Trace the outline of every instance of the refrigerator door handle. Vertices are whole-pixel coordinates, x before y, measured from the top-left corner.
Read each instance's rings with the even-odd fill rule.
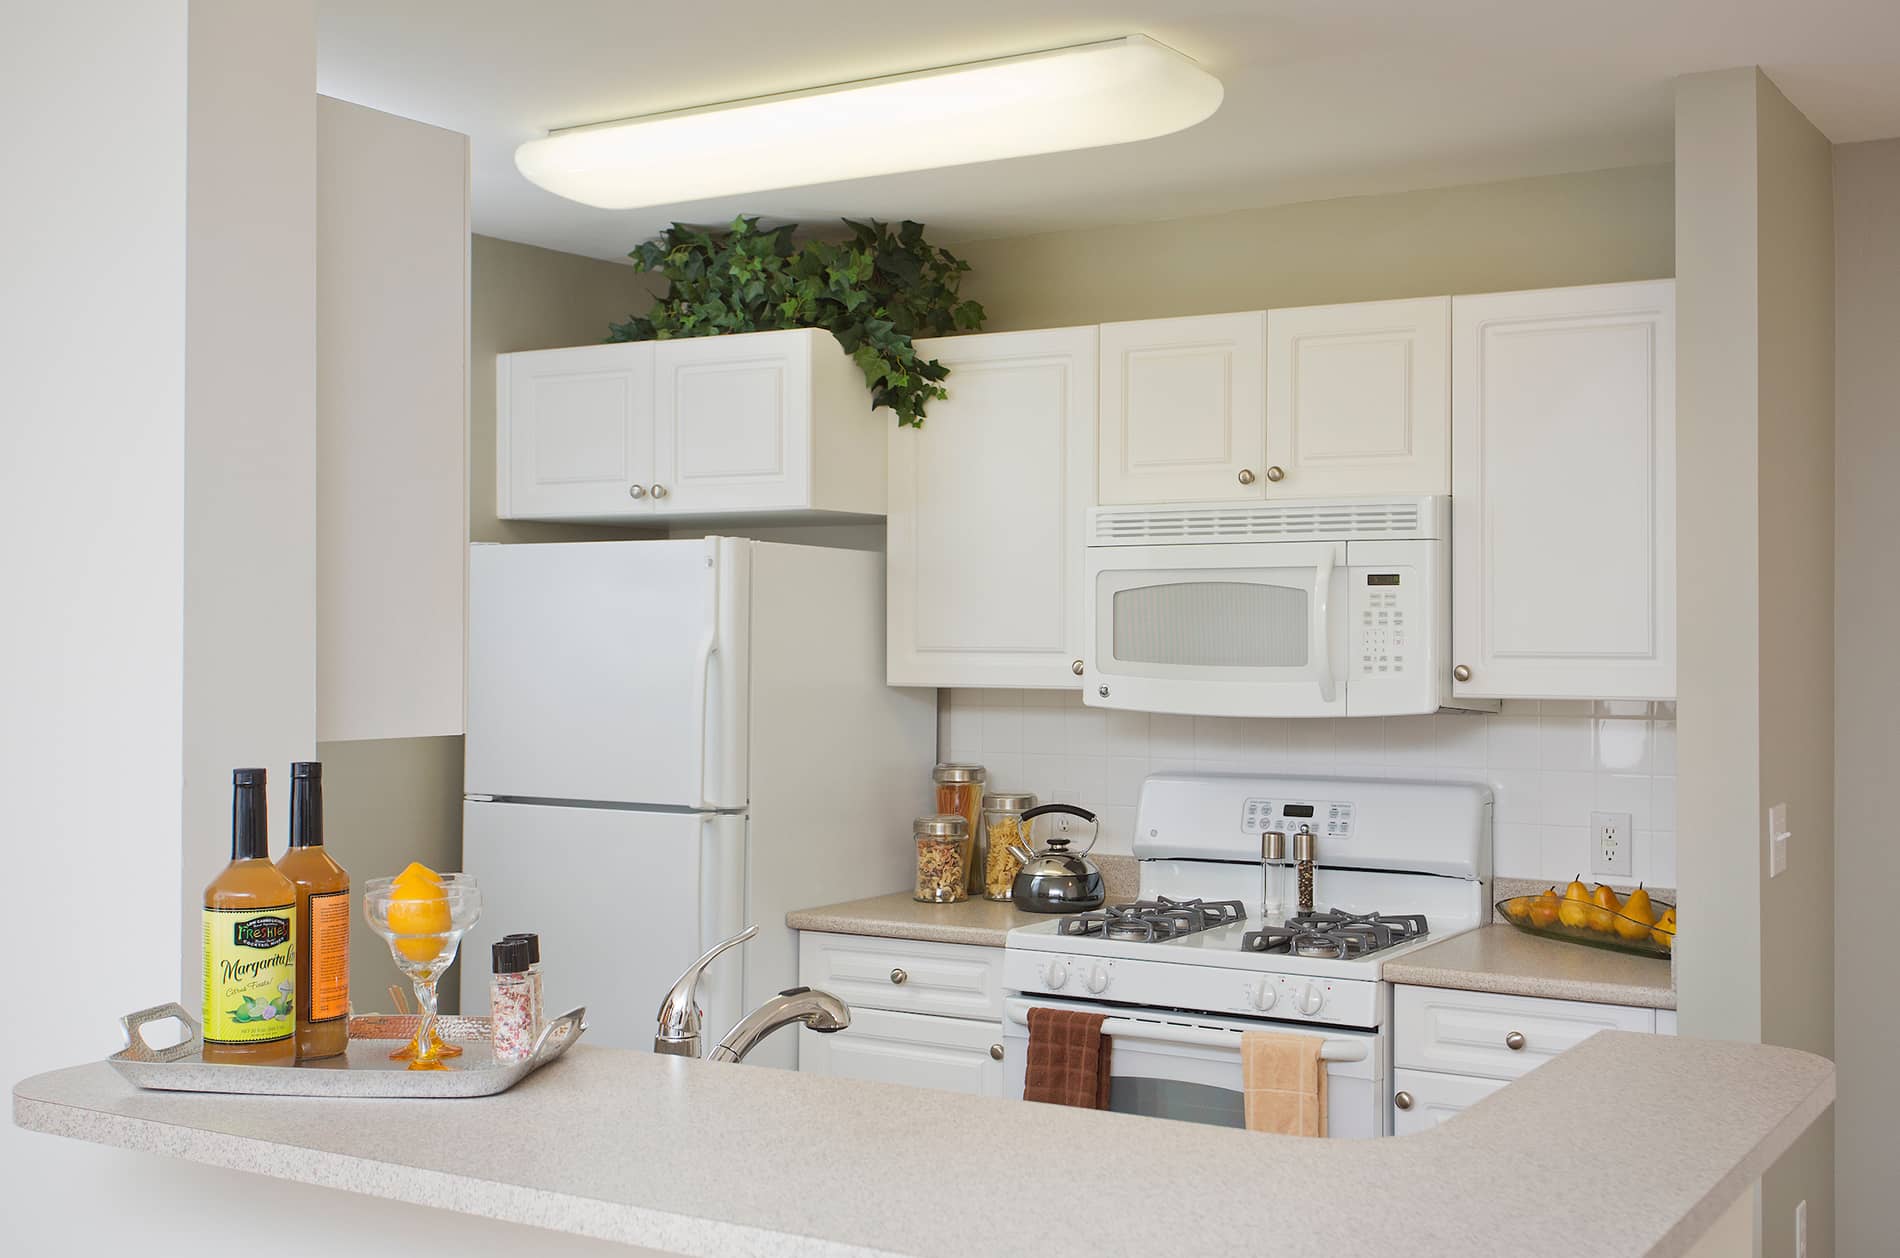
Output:
[[[697,748],[698,782],[696,790],[697,802],[700,806],[709,806],[710,782],[707,765],[708,753],[708,706],[710,694],[710,672],[712,660],[719,653],[716,626],[700,645],[697,652],[695,667],[695,685],[693,705],[695,724],[693,746]]]

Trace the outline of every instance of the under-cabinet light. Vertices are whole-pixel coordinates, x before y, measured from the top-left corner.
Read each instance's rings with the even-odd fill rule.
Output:
[[[600,208],[634,208],[1128,142],[1164,135],[1199,123],[1219,108],[1223,85],[1191,59],[1144,36],[1134,35],[1106,41],[555,131],[516,149],[516,165],[527,179],[561,196]]]

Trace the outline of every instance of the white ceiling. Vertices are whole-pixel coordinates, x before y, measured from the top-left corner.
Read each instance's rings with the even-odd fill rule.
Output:
[[[723,0],[707,4],[583,0],[319,0],[319,90],[470,135],[476,232],[611,259],[671,221],[720,222],[742,211],[818,223],[841,215],[922,219],[944,242],[1110,222],[1155,220],[1277,203],[1669,160],[1672,155],[1669,79],[1680,74],[1756,63],[1836,143],[1900,135],[1900,4],[1892,0],[1157,0],[963,0],[939,5]],[[1135,144],[630,211],[591,210],[539,190],[514,170],[513,148],[554,128],[1134,33],[1146,33],[1194,57],[1225,82],[1226,100],[1212,119],[1181,133]]]

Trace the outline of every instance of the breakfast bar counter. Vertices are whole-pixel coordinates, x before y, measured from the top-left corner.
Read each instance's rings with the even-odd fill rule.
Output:
[[[139,1091],[103,1062],[37,1075],[14,1087],[14,1122],[25,1129],[681,1254],[955,1258],[1159,1253],[1183,1236],[1273,1236],[1277,1251],[1516,1255],[1525,1249],[1520,1219],[1555,1237],[1601,1234],[1602,1202],[1616,1202],[1617,1226],[1608,1254],[1673,1256],[1721,1251],[1747,1214],[1750,1186],[1834,1101],[1834,1065],[1816,1055],[1775,1047],[1604,1031],[1430,1132],[1378,1140],[1312,1140],[1202,1127],[1177,1144],[1151,1119],[581,1045],[510,1092],[473,1101],[325,1100]],[[1609,1095],[1645,1119],[1645,1156],[1632,1158],[1618,1124],[1572,1121]],[[1033,1213],[1015,1211],[1026,1177],[1074,1167],[1062,1191],[1036,1194]]]

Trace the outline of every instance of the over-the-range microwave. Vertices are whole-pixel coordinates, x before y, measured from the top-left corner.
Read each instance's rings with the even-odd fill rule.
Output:
[[[1245,717],[1383,716],[1428,713],[1450,705],[1495,709],[1496,702],[1453,702],[1451,694],[1449,564],[1450,499],[1443,496],[1095,508],[1089,513],[1083,700],[1089,705],[1160,713]]]

